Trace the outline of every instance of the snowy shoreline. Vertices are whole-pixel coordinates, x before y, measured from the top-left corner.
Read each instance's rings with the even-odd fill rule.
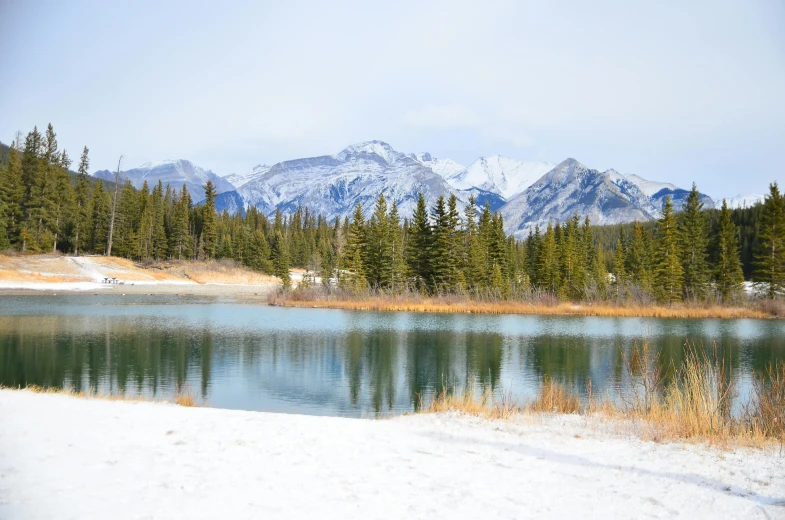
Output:
[[[182,407],[157,403],[112,401],[0,389],[0,518],[254,518],[271,514],[277,517],[374,518],[658,517],[680,514],[690,518],[785,518],[785,465],[779,452],[745,449],[723,450],[692,444],[646,442],[589,423],[581,416],[522,416],[510,421],[493,421],[449,414],[403,416],[385,420],[364,420]]]

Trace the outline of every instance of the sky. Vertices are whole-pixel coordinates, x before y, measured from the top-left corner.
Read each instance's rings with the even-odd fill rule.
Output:
[[[702,191],[716,197],[765,192],[770,181],[785,182],[785,38],[785,2],[778,0],[659,2],[602,1],[464,1],[328,2],[195,1],[135,2],[0,0],[0,141],[9,143],[17,132],[53,124],[60,144],[76,159],[85,144],[90,148],[91,170],[114,169],[121,154],[128,168],[150,161],[183,158],[223,175],[283,160],[336,153],[352,143],[380,138],[404,153],[425,151],[469,165],[477,157],[498,154],[523,160],[559,162],[571,156],[591,168],[616,170],[687,187],[694,181]]]

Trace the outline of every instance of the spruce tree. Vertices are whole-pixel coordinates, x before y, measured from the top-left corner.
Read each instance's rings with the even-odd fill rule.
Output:
[[[273,237],[271,248],[271,255],[273,266],[273,274],[281,279],[283,288],[287,290],[291,288],[290,267],[290,259],[288,245],[286,239],[281,231],[275,231]]]
[[[432,277],[431,256],[433,239],[431,226],[428,217],[428,213],[423,193],[419,192],[417,205],[408,229],[407,253],[406,255],[410,276],[419,290],[425,290],[430,287]]]
[[[785,289],[785,198],[780,193],[778,185],[775,181],[770,186],[770,190],[764,201],[760,225],[759,240],[754,263],[753,280],[764,286],[768,297],[773,298]]]
[[[617,298],[621,297],[625,286],[627,277],[625,265],[626,263],[625,257],[624,244],[621,237],[617,240],[615,253],[613,262],[616,293]]]
[[[437,200],[431,212],[433,223],[433,236],[431,254],[431,274],[434,286],[437,291],[448,291],[452,289],[453,280],[451,276],[452,272],[451,245],[452,231],[450,228],[450,222],[448,210],[444,196],[442,194]]]
[[[694,182],[678,220],[678,236],[680,241],[681,261],[683,268],[683,287],[685,296],[689,298],[694,297],[700,299],[705,297],[709,279],[709,271],[707,259],[708,233],[706,218],[702,210],[703,204],[700,200],[700,195]]]
[[[367,288],[367,284],[364,261],[366,256],[367,240],[365,221],[361,204],[358,202],[355,208],[352,221],[350,225],[346,245],[344,250],[342,270],[340,280],[343,287],[355,292],[361,291]]]
[[[251,236],[249,247],[246,253],[247,256],[246,263],[250,268],[260,272],[272,273],[272,265],[270,259],[270,248],[264,234],[261,230],[257,229]]]
[[[0,182],[0,200],[5,208],[5,223],[8,241],[12,244],[20,244],[19,236],[24,218],[24,202],[25,188],[23,183],[22,162],[17,149],[20,143],[14,142],[10,148],[7,161]]]
[[[391,269],[390,284],[393,291],[400,291],[404,284],[406,275],[407,268],[404,255],[404,241],[403,230],[401,226],[399,213],[397,204],[394,200],[388,217],[389,235],[391,260],[390,265]]]
[[[650,240],[648,234],[644,228],[639,222],[634,221],[626,253],[626,263],[625,270],[630,281],[638,286],[639,289],[645,294],[649,294],[653,286],[652,265],[650,245]]]
[[[208,180],[205,186],[205,202],[202,208],[202,230],[201,235],[204,252],[208,258],[214,258],[216,255],[216,249],[218,237],[216,225],[216,210],[215,199],[217,195],[215,188],[212,182]]]
[[[682,298],[684,271],[681,263],[679,245],[679,235],[677,230],[676,219],[673,213],[673,207],[670,196],[666,196],[661,218],[658,225],[659,239],[658,252],[655,271],[655,278],[659,299],[669,303],[678,301]]]
[[[94,185],[90,199],[90,218],[88,222],[88,242],[87,246],[90,251],[95,254],[104,254],[107,242],[107,234],[109,226],[110,202],[110,194],[105,191],[103,182],[99,179]]]
[[[87,230],[91,227],[89,220],[91,216],[90,211],[90,198],[91,192],[88,175],[89,163],[88,155],[89,151],[87,146],[85,146],[81,155],[77,173],[74,204],[73,225],[74,241],[73,239],[74,253],[77,257],[88,241],[88,235]]]
[[[556,240],[556,234],[554,228],[550,222],[542,239],[542,245],[538,260],[537,278],[541,287],[552,294],[556,295],[560,292],[561,286],[561,274],[559,254],[559,247]]]
[[[731,220],[731,213],[727,205],[727,201],[723,199],[718,231],[716,237],[714,268],[714,279],[723,301],[729,301],[742,290],[744,281],[737,238],[738,230]]]
[[[392,271],[392,238],[386,200],[382,192],[376,202],[374,212],[371,218],[367,232],[366,255],[364,264],[367,281],[372,288],[386,288],[391,285]]]
[[[184,185],[179,198],[175,206],[172,222],[169,249],[171,255],[178,260],[190,257],[193,246],[193,242],[190,233],[190,205],[191,201],[187,189]]]

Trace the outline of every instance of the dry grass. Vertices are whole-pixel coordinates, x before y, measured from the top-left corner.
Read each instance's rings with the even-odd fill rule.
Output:
[[[544,412],[570,414],[580,412],[582,408],[580,397],[577,392],[571,391],[564,386],[553,381],[552,377],[546,376],[535,398],[525,406],[525,410],[531,412]]]
[[[581,414],[615,422],[643,439],[655,441],[687,441],[706,442],[723,447],[736,446],[762,447],[785,444],[785,362],[780,361],[755,376],[753,397],[740,414],[732,415],[731,404],[736,395],[729,365],[715,348],[707,351],[687,344],[684,360],[678,368],[667,370],[647,343],[634,346],[625,363],[629,384],[623,391],[620,399],[598,398],[592,393],[591,382],[587,385],[585,398],[581,399],[577,391],[559,383],[546,376],[533,400],[519,406],[512,403],[509,393],[495,400],[489,390],[479,395],[471,390],[460,392],[441,391],[427,404],[421,403],[419,411],[425,413],[453,411],[495,419],[504,419],[519,414],[557,413],[566,414]]]
[[[492,392],[488,388],[479,395],[475,393],[473,388],[468,388],[461,392],[454,392],[445,388],[425,404],[420,395],[420,405],[418,409],[419,413],[436,413],[452,411],[494,419],[509,419],[518,409],[513,403],[509,393],[503,393],[500,399],[494,399]]]
[[[280,285],[280,280],[272,276],[253,271],[236,262],[227,260],[211,261],[177,261],[159,264],[153,264],[147,268],[151,271],[158,270],[185,278],[201,284],[213,283],[218,284],[245,285]]]
[[[418,298],[374,297],[351,299],[329,299],[321,297],[304,298],[296,292],[288,294],[279,293],[271,297],[270,304],[282,306],[352,310],[419,312],[540,315],[619,317],[688,318],[768,318],[773,316],[763,310],[743,307],[734,307],[714,306],[706,307],[683,305],[665,306],[653,305],[647,306],[631,305],[559,303],[552,305],[538,302],[518,301],[479,301],[466,298]],[[313,295],[320,294],[314,290]]]
[[[0,385],[0,390],[26,390],[34,393],[47,394],[57,394],[86,399],[98,399],[114,401],[145,402],[170,402],[181,406],[190,407],[198,406],[196,398],[189,389],[179,391],[171,400],[159,400],[139,395],[128,395],[124,393],[108,393],[101,391],[88,390],[76,391],[70,388],[43,387],[38,385],[30,385],[23,387],[7,387]]]

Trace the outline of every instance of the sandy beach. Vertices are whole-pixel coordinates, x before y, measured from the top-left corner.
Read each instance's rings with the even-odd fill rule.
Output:
[[[193,263],[179,263],[145,268],[125,259],[98,256],[76,257],[57,255],[0,255],[0,295],[69,292],[128,295],[177,295],[259,300],[266,300],[270,292],[281,286],[278,279],[245,269],[217,264]],[[296,284],[298,273],[294,273],[293,278]]]
[[[500,422],[453,414],[409,415],[379,421],[180,407],[170,404],[112,401],[2,389],[0,401],[0,519],[195,518],[409,518],[708,518],[785,518],[785,463],[777,450],[723,449],[691,444],[646,442],[576,415],[533,415]]]

